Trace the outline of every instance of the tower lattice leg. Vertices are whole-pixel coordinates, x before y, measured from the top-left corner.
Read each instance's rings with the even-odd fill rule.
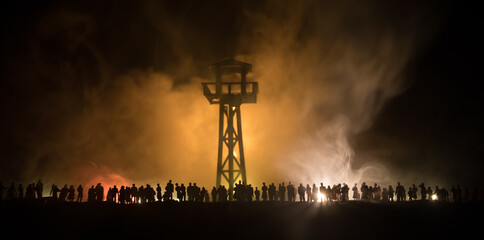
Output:
[[[230,105],[220,104],[219,123],[219,140],[218,151],[217,174],[216,186],[224,185],[228,186],[228,190],[229,200],[233,200],[233,192],[234,186],[237,180],[241,180],[242,182],[247,183],[245,164],[245,158],[242,137],[242,129],[241,122],[240,105]],[[222,181],[227,182],[223,185]],[[238,155],[236,152],[238,149]]]

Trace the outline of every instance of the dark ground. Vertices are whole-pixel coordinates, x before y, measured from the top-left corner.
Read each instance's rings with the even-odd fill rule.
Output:
[[[443,202],[424,202],[420,201],[399,203],[363,202],[355,201],[320,205],[319,203],[291,203],[269,202],[245,203],[180,203],[174,202],[137,205],[119,205],[104,203],[49,203],[7,202],[0,202],[2,223],[0,228],[3,235],[9,232],[25,237],[31,234],[41,238],[60,238],[75,239],[100,238],[109,239],[118,238],[125,239],[129,238],[136,239],[151,237],[156,239],[177,238],[183,239],[192,238],[199,239],[242,238],[269,239],[345,239],[349,238],[366,239],[402,238],[409,239],[447,239],[451,237],[464,238],[479,238],[482,226],[483,203],[465,203],[459,204]]]

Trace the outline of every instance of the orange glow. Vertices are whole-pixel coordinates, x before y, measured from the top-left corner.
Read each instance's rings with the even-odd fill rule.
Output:
[[[317,195],[318,195],[317,203],[318,202],[323,202],[327,200],[325,194],[320,192],[319,191]]]
[[[104,201],[105,199],[108,191],[111,186],[112,188],[115,184],[118,189],[122,186],[129,186],[133,183],[130,183],[127,179],[123,177],[118,174],[113,173],[109,173],[111,174],[102,175],[92,178],[84,188],[86,193],[91,186],[96,186],[98,182],[99,184],[100,182],[104,189]],[[87,194],[83,199],[87,200]]]

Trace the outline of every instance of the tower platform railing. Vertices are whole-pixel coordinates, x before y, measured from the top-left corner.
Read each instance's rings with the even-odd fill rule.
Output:
[[[244,83],[238,82],[222,82],[222,90],[220,95],[216,93],[216,82],[203,82],[202,85],[204,94],[207,98],[211,104],[220,104],[218,103],[231,104],[232,101],[234,105],[245,103],[257,103],[257,96],[259,89],[258,82],[248,82]],[[245,85],[245,91],[244,91],[242,83]]]

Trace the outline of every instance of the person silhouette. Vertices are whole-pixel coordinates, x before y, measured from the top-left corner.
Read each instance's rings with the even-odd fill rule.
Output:
[[[181,202],[181,188],[178,184],[177,182],[175,185],[175,191],[177,195],[178,196],[176,196],[179,202]]]
[[[312,202],[312,192],[311,188],[309,184],[307,184],[305,189],[307,197],[307,201],[310,202]]]
[[[405,201],[405,190],[403,186],[399,184],[401,183],[399,182],[397,182],[396,191],[397,198],[397,202],[404,201]]]
[[[293,202],[295,199],[295,189],[291,182],[289,182],[287,187],[288,199],[289,202]]]
[[[274,201],[275,193],[275,187],[274,183],[271,183],[271,185],[269,185],[268,189],[268,193],[269,199],[270,201]]]
[[[119,199],[118,195],[119,191],[116,185],[114,185],[112,189],[111,198],[111,202],[112,202],[116,203],[117,201],[117,199]]]
[[[173,180],[169,180],[169,181],[166,186],[165,189],[166,192],[169,199],[170,200],[174,199],[173,198],[173,194],[174,188],[172,181]]]
[[[132,184],[131,191],[131,193],[133,200],[134,203],[139,203],[139,198],[138,189],[135,184]]]
[[[306,189],[305,188],[302,184],[301,182],[298,188],[299,200],[300,202],[304,202],[306,201],[305,196]]]
[[[442,192],[441,191],[437,185],[435,188],[434,194],[436,195],[435,200],[443,200]]]
[[[261,189],[262,189],[262,200],[265,201],[267,200],[268,194],[268,188],[265,183],[264,181],[263,184],[263,185]]]
[[[421,200],[426,200],[427,198],[427,190],[423,182],[419,185],[419,186],[421,194]]]
[[[394,200],[394,190],[392,186],[393,185],[389,185],[388,192],[389,199],[392,203]]]
[[[67,188],[67,183],[60,191],[59,199],[62,201],[65,201],[67,197],[67,195],[69,191],[68,186]]]
[[[75,190],[73,185],[71,185],[68,190],[68,195],[67,197],[68,201],[73,202],[75,193]]]
[[[326,193],[326,189],[323,184],[324,183],[320,183],[319,191],[318,200],[316,200],[322,202],[323,200],[323,194],[325,194],[327,198],[331,198],[331,192]],[[329,192],[331,190],[328,184],[328,188]]]
[[[143,185],[141,185],[138,189],[138,198],[139,198],[138,202],[141,203],[145,203],[146,201],[146,197],[145,190]]]
[[[58,197],[58,192],[60,191],[56,185],[54,184],[52,184],[50,194],[51,195],[53,199],[57,199]]]
[[[157,193],[156,194],[158,201],[161,201],[162,199],[162,192],[160,184],[158,182],[156,190]]]
[[[280,185],[279,186],[279,195],[280,201],[284,202],[285,200],[286,191],[286,187],[284,186],[284,182]]]
[[[388,201],[389,199],[389,193],[387,189],[388,188],[383,188],[382,195],[382,200],[384,201]]]
[[[77,202],[82,202],[83,194],[83,189],[82,185],[79,185],[77,189],[78,194],[77,197]]]
[[[360,195],[358,191],[357,183],[356,182],[353,188],[352,187],[353,194],[353,198],[354,200],[358,200],[360,199]]]
[[[119,191],[119,193],[118,202],[123,205],[125,204],[126,200],[126,190],[124,185],[122,185]]]
[[[92,202],[96,200],[96,191],[94,187],[94,185],[92,185],[90,189],[89,187],[88,194],[88,202]]]
[[[96,188],[95,186],[96,197],[96,201],[100,201],[99,202],[103,201],[104,197],[104,189],[102,185],[100,184],[102,183],[97,183]]]
[[[246,197],[249,202],[251,202],[253,200],[254,190],[252,186],[251,185],[250,183],[248,186],[247,184],[246,191]]]
[[[427,188],[427,192],[426,192],[429,197],[429,200],[434,200],[432,199],[433,195],[433,192],[430,186]]]
[[[342,188],[341,189],[341,199],[342,201],[346,201],[349,200],[349,189],[348,185],[344,183]]]
[[[360,188],[361,194],[361,199],[364,200],[368,199],[369,197],[369,189],[365,182],[363,182]]]
[[[218,191],[215,186],[212,188],[211,194],[212,198],[212,202],[216,202],[217,200],[217,193]]]
[[[132,196],[131,187],[127,186],[126,185],[125,192],[126,192],[125,195],[125,199],[127,204],[132,204],[133,199]]]
[[[256,186],[254,193],[255,197],[255,199],[257,202],[260,201],[260,192]]]
[[[183,183],[182,183],[180,187],[181,195],[181,201],[186,201],[186,188]]]
[[[186,191],[188,196],[188,201],[190,201],[190,202],[194,200],[193,197],[193,187],[191,182],[189,182],[189,186],[188,184]]]
[[[227,199],[224,199],[225,195],[224,197],[224,190],[222,185],[219,185],[218,189],[217,190],[218,202],[223,202]]]
[[[319,190],[315,183],[313,183],[312,190],[312,197],[311,197],[314,202],[317,202],[318,200],[318,196]]]
[[[43,193],[43,185],[40,179],[39,179],[35,187],[36,193],[37,193],[37,197],[38,199],[42,199],[43,195],[42,197]]]

